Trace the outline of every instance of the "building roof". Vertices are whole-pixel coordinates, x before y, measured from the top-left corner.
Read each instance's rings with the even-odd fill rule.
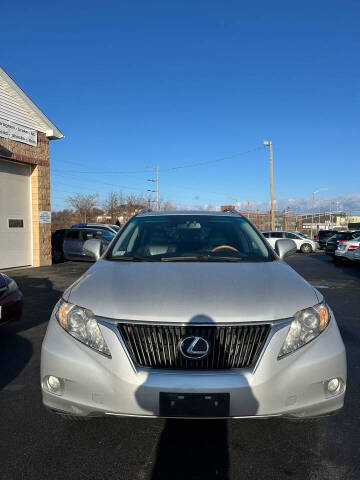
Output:
[[[13,121],[27,127],[33,128],[46,134],[49,139],[59,139],[64,137],[63,133],[60,131],[42,111],[26,94],[5,71],[4,69],[0,67],[0,116],[9,121]]]

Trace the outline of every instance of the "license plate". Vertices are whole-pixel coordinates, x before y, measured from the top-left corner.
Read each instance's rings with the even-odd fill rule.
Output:
[[[174,393],[160,392],[160,396],[159,400],[160,404],[160,416],[169,417],[228,417],[230,409],[230,393],[222,393],[192,394],[186,393],[182,394]]]

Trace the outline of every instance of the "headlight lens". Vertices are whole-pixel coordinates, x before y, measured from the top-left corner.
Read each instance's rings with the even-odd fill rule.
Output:
[[[280,352],[278,358],[280,358],[300,348],[311,341],[318,336],[321,332],[325,330],[329,322],[330,317],[327,305],[324,302],[314,306],[300,311],[295,314],[288,333]]]
[[[98,351],[107,356],[111,356],[109,349],[104,339],[93,312],[89,310],[61,300],[59,304],[58,310],[56,315],[60,325],[72,336],[93,349]]]

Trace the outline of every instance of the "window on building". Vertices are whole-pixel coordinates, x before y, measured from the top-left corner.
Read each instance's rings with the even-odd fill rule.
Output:
[[[8,222],[9,228],[24,228],[24,223],[23,219],[9,219]]]

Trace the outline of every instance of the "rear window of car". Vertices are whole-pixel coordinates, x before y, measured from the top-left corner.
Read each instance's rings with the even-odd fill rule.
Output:
[[[335,239],[338,240],[350,240],[358,236],[360,234],[357,232],[345,232],[343,233],[339,233],[335,235]]]
[[[333,236],[337,234],[337,232],[335,231],[319,231],[319,233],[318,234],[321,239],[321,237],[325,238],[328,238]]]

